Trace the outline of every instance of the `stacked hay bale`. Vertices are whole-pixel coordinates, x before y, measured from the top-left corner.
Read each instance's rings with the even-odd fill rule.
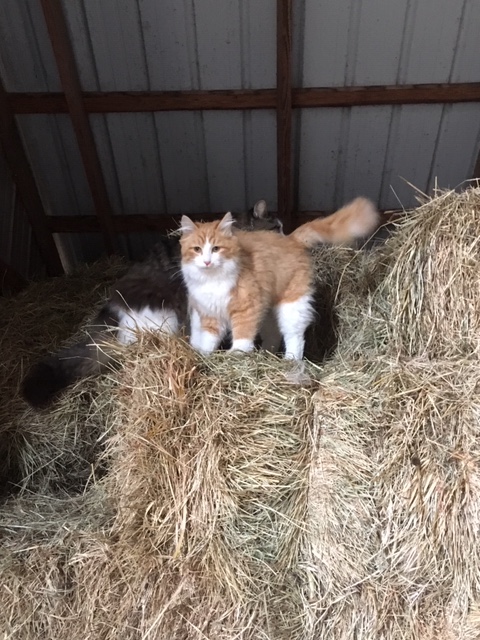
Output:
[[[478,426],[480,404],[478,352],[480,305],[477,246],[480,233],[480,189],[440,195],[407,218],[385,245],[367,253],[341,249],[324,250],[316,255],[322,317],[330,332],[319,350],[332,353],[332,326],[338,339],[337,349],[322,369],[311,367],[312,385],[307,388],[289,384],[288,364],[265,354],[240,359],[221,353],[204,360],[180,340],[147,336],[131,347],[120,372],[74,388],[52,411],[33,418],[30,411],[15,416],[15,425],[27,425],[19,467],[31,476],[20,495],[9,499],[0,510],[1,548],[0,629],[11,638],[100,639],[303,639],[426,640],[435,638],[472,640],[479,636],[480,570],[480,492]],[[85,442],[88,451],[75,458],[76,442]],[[61,469],[76,480],[61,487]]]
[[[238,360],[221,353],[204,361],[179,339],[147,335],[129,349],[121,372],[73,388],[52,410],[36,415],[27,409],[14,423],[24,425],[20,467],[30,475],[21,494],[10,498],[0,510],[1,548],[0,629],[11,638],[163,638],[304,637],[305,627],[313,627],[308,604],[309,567],[303,561],[313,414],[312,390],[296,388],[287,381],[287,365],[270,355]],[[91,443],[96,458],[89,477],[79,475],[85,464],[82,443]],[[77,480],[74,485],[59,486],[60,469]],[[108,436],[108,447],[100,446]]]
[[[18,391],[20,382],[28,368],[42,355],[81,333],[86,314],[92,314],[105,297],[110,286],[126,269],[125,262],[118,258],[113,258],[83,268],[68,276],[34,283],[16,297],[2,299],[0,310],[0,391],[0,492],[11,489],[11,483],[22,483],[24,488],[46,493],[55,487],[70,491],[81,490],[96,458],[96,442],[104,430],[104,413],[101,396],[97,391],[101,387],[107,392],[112,381],[104,379],[83,385],[76,394],[67,396],[52,412],[41,414],[27,411]],[[78,416],[89,415],[90,426],[80,434],[77,428]]]
[[[480,363],[480,189],[470,189],[460,194],[444,192],[425,204],[400,224],[396,234],[381,248],[368,255],[353,254],[340,273],[350,285],[339,289],[337,309],[341,336],[337,353],[327,366],[316,400],[317,426],[321,432],[315,467],[312,473],[309,511],[320,596],[318,603],[318,638],[480,638],[480,554],[478,542],[480,534]]]

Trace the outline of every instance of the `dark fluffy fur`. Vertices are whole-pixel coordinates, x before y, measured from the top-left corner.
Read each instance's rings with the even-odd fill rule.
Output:
[[[86,335],[84,339],[51,355],[47,356],[34,365],[23,380],[21,390],[23,396],[34,408],[43,408],[52,403],[63,390],[77,381],[90,375],[99,374],[115,364],[108,346],[109,340],[116,335],[121,311],[138,311],[147,306],[153,309],[169,308],[175,311],[180,324],[185,325],[187,318],[187,293],[181,274],[179,236],[163,236],[154,247],[145,261],[133,265],[126,274],[113,286],[110,297],[97,315],[86,327]],[[246,230],[265,229],[281,231],[281,223],[277,218],[269,216],[264,201],[259,201],[249,213],[234,214],[236,227]]]

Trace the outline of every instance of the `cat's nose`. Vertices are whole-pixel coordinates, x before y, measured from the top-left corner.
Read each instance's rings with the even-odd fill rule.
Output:
[[[211,261],[209,260],[204,260],[204,264],[207,266],[209,266],[211,263]]]

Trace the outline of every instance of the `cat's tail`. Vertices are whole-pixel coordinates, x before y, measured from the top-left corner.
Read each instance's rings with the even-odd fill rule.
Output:
[[[338,245],[351,243],[356,240],[365,238],[378,228],[380,216],[376,206],[369,199],[358,197],[334,213],[324,218],[318,218],[304,224],[293,231],[290,236],[309,248],[321,243]]]
[[[21,392],[25,400],[35,408],[43,408],[49,405],[68,387],[77,381],[91,375],[103,373],[115,365],[115,337],[117,332],[118,318],[113,310],[107,304],[88,326],[85,338],[76,343],[42,359],[33,366],[22,381]]]

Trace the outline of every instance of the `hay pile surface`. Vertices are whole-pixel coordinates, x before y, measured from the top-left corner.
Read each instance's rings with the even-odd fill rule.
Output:
[[[107,400],[112,380],[105,378],[82,385],[75,394],[66,396],[51,412],[38,413],[27,410],[19,394],[19,385],[28,368],[39,358],[80,334],[87,316],[92,316],[105,299],[112,284],[126,269],[124,261],[118,258],[112,258],[81,269],[68,276],[34,283],[16,297],[1,298],[0,307],[0,493],[5,489],[8,482],[21,483],[25,489],[31,488],[42,493],[55,489],[71,492],[83,487],[96,458],[97,440],[105,430],[105,423],[103,405]],[[76,424],[85,420],[87,428],[79,430]],[[107,394],[102,401],[102,390]]]
[[[100,388],[95,403],[102,401],[104,419],[110,426],[110,440],[99,464],[107,471],[99,481],[92,475],[82,494],[68,498],[31,491],[6,503],[0,513],[3,544],[0,561],[4,589],[0,596],[0,627],[18,638],[195,638],[274,637],[302,638],[309,623],[308,594],[308,567],[302,565],[312,436],[313,403],[311,391],[290,385],[286,375],[289,366],[268,355],[234,359],[221,353],[204,361],[179,339],[145,335],[130,351],[115,384]],[[57,409],[65,414],[75,405],[82,408],[78,429],[89,429],[93,402],[82,405],[82,388],[75,387]]]
[[[238,359],[221,353],[204,360],[180,340],[147,336],[129,350],[121,372],[75,387],[51,412],[37,416],[39,438],[23,444],[31,478],[20,495],[9,499],[0,510],[1,554],[0,629],[11,638],[121,639],[300,640],[473,640],[480,637],[480,366],[478,360],[480,304],[479,286],[480,188],[460,193],[441,193],[406,217],[386,244],[368,252],[336,248],[319,251],[315,257],[320,296],[318,307],[328,335],[320,336],[321,322],[315,328],[321,353],[330,352],[335,335],[339,345],[321,370],[311,368],[313,383],[307,388],[289,384],[288,364],[263,354]],[[92,447],[75,459],[76,442]],[[62,487],[62,469],[75,480]]]
[[[397,232],[381,247],[369,254],[352,253],[338,265],[337,308],[340,339],[336,356],[327,364],[316,400],[316,424],[321,435],[311,479],[309,514],[309,528],[316,562],[319,597],[317,604],[317,637],[343,639],[469,639],[480,638],[480,368],[478,347],[480,336],[480,189],[470,189],[462,193],[442,193],[424,204],[398,225]]]
[[[373,354],[381,353],[396,357],[424,357],[429,359],[478,358],[480,343],[480,276],[478,267],[480,262],[480,188],[469,188],[461,193],[443,192],[407,214],[396,225],[396,231],[383,245],[370,252],[331,249],[332,257],[326,260],[322,272],[332,266],[338,286],[336,290],[336,309],[340,326],[339,341],[342,351]]]

